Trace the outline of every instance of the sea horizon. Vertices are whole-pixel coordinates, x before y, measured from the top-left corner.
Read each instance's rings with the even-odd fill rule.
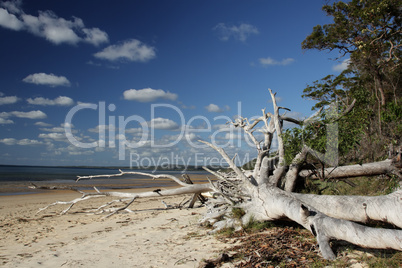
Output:
[[[72,188],[82,190],[93,189],[94,186],[100,189],[131,189],[136,188],[159,187],[173,186],[176,184],[169,180],[154,180],[150,177],[136,174],[128,174],[123,176],[104,178],[96,178],[77,181],[78,176],[86,176],[107,175],[120,174],[119,169],[126,171],[135,171],[152,174],[165,174],[173,175],[180,178],[183,174],[207,176],[209,173],[203,170],[169,170],[124,168],[102,167],[44,166],[12,165],[0,165],[0,195],[44,192],[40,189],[32,189],[32,186],[45,187],[56,187],[56,189]]]

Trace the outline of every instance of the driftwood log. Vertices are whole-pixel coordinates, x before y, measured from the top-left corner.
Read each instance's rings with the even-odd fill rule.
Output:
[[[176,182],[181,187],[173,189],[137,193],[107,192],[83,193],[82,197],[68,202],[56,202],[47,207],[58,204],[66,204],[70,206],[61,213],[67,213],[75,203],[96,197],[108,196],[117,197],[116,201],[111,202],[98,208],[96,212],[105,213],[109,216],[123,210],[128,210],[136,198],[158,196],[165,196],[187,194],[193,194],[192,206],[201,193],[209,192],[211,197],[206,202],[207,211],[200,223],[213,225],[213,232],[229,227],[239,229],[250,220],[267,221],[286,219],[296,222],[308,230],[316,237],[322,256],[326,259],[332,259],[337,258],[330,246],[330,240],[343,240],[362,247],[402,250],[402,230],[397,228],[402,228],[402,189],[384,196],[333,196],[293,193],[295,183],[300,176],[318,176],[312,172],[300,170],[302,165],[308,154],[317,157],[316,152],[305,146],[294,158],[290,166],[286,166],[284,155],[284,147],[282,137],[282,128],[284,119],[302,125],[312,118],[301,121],[279,115],[281,107],[277,106],[275,95],[269,89],[275,113],[268,113],[263,110],[262,116],[250,122],[245,118],[239,118],[232,122],[234,126],[242,128],[255,144],[258,154],[254,170],[246,171],[236,166],[234,160],[229,157],[224,150],[208,142],[202,141],[214,149],[224,158],[231,168],[232,172],[217,172],[204,168],[215,176],[218,180],[203,184],[193,184],[188,181],[183,181],[171,175],[157,175],[138,172],[121,172],[114,175],[102,175],[81,177],[77,180],[103,177],[122,176],[128,174],[146,175],[154,179],[168,178]],[[401,173],[392,160],[360,165],[324,169],[325,177],[338,178],[360,176],[368,176],[382,174],[395,174],[400,177]],[[363,224],[373,220],[394,225],[396,229],[376,228],[368,227]],[[277,157],[269,157],[272,141],[276,131],[278,142]],[[263,125],[260,130],[265,134],[264,142],[259,142],[253,134],[259,122]],[[232,208],[242,208],[246,214],[240,219],[232,218]],[[108,206],[115,202],[126,202],[123,206],[116,208]],[[352,110],[351,106],[345,109],[346,112]],[[280,181],[285,186],[280,187]]]

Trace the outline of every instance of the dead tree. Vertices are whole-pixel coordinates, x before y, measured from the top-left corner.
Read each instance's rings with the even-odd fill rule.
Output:
[[[228,163],[232,171],[223,173],[205,169],[217,177],[216,181],[205,184],[190,184],[170,175],[157,175],[134,172],[123,172],[113,175],[100,175],[89,177],[79,177],[79,179],[89,179],[93,177],[102,177],[121,176],[127,174],[135,174],[146,175],[156,179],[163,177],[171,179],[180,184],[181,188],[140,193],[104,192],[86,193],[80,198],[64,203],[71,205],[61,213],[67,212],[75,203],[95,197],[112,196],[118,199],[98,208],[97,212],[108,212],[109,216],[122,210],[127,210],[136,198],[155,196],[163,196],[185,194],[193,194],[193,200],[201,193],[209,192],[213,196],[206,201],[207,211],[200,224],[211,224],[214,232],[227,227],[239,229],[250,220],[267,221],[286,219],[296,222],[308,230],[316,237],[322,256],[326,259],[332,259],[336,257],[330,246],[330,240],[343,240],[362,247],[402,250],[402,230],[398,229],[372,228],[363,224],[372,220],[389,223],[402,229],[402,190],[400,189],[388,195],[371,197],[363,196],[332,196],[292,193],[298,176],[307,176],[312,175],[300,169],[307,155],[317,156],[313,150],[305,146],[294,158],[290,165],[286,165],[284,155],[284,146],[281,134],[284,120],[299,124],[305,123],[312,118],[301,121],[292,119],[280,114],[280,108],[276,102],[275,95],[269,90],[273,102],[274,113],[269,113],[263,110],[262,116],[250,122],[245,118],[238,118],[232,124],[243,129],[253,142],[258,153],[254,170],[246,171],[236,166],[234,159],[230,158],[223,149],[207,142],[203,142],[216,150]],[[401,176],[399,169],[393,165],[391,160],[372,164],[374,171],[370,170],[370,175],[377,174],[392,173]],[[366,169],[363,164],[363,168],[345,167],[339,174],[332,172],[330,176],[349,176],[348,172],[354,176],[366,174]],[[270,157],[271,146],[275,131],[277,133],[278,145],[277,156]],[[263,125],[261,129],[264,134],[264,140],[260,143],[253,134],[259,122]],[[232,208],[242,208],[246,214],[240,219],[232,218]],[[116,208],[108,208],[109,204],[125,200],[126,205]],[[284,188],[280,188],[280,182],[284,182]],[[348,106],[347,111],[352,108]]]

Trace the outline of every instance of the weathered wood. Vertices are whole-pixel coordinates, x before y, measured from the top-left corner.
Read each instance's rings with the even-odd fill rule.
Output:
[[[193,208],[196,201],[199,200],[203,205],[206,201],[206,199],[200,194],[194,194],[189,204],[188,208]],[[182,177],[185,183],[189,184],[193,184],[192,180],[191,180],[189,175],[187,174],[183,174]]]
[[[365,223],[371,220],[388,223],[402,228],[402,190],[398,190],[390,194],[381,196],[349,196],[327,195],[319,195],[307,194],[291,193],[293,196],[307,205],[315,207],[316,209],[329,216],[336,218],[358,222]]]
[[[365,176],[372,176],[385,174],[389,174],[393,173],[397,171],[395,167],[392,163],[392,160],[387,159],[383,161],[377,162],[345,166],[325,168],[323,174],[321,174],[324,178],[328,179],[335,178],[345,178]],[[299,172],[300,176],[304,177],[308,177],[314,179],[319,179],[319,177],[315,171],[307,170],[303,170]]]
[[[128,174],[146,175],[154,179],[163,178],[169,178],[178,183],[181,188],[173,189],[161,189],[140,193],[103,192],[87,193],[81,197],[68,202],[56,202],[39,211],[58,204],[65,204],[70,206],[61,213],[67,213],[75,203],[97,197],[108,196],[119,198],[103,206],[99,207],[97,211],[107,212],[111,215],[123,210],[129,211],[128,207],[133,203],[136,198],[147,197],[161,197],[170,195],[193,194],[190,206],[199,198],[201,193],[212,192],[211,196],[206,203],[207,211],[201,223],[213,224],[214,231],[227,227],[234,228],[238,230],[251,219],[264,221],[281,219],[286,218],[298,223],[316,236],[322,256],[327,259],[332,259],[336,257],[330,246],[329,240],[343,240],[364,247],[402,250],[402,230],[379,228],[372,228],[355,222],[365,223],[372,220],[386,222],[402,228],[402,190],[383,196],[368,197],[364,196],[328,196],[292,193],[298,176],[317,178],[313,171],[300,171],[301,164],[305,161],[306,155],[313,151],[305,146],[300,153],[295,156],[290,167],[285,167],[283,142],[281,137],[282,129],[282,121],[286,120],[301,124],[306,123],[311,117],[303,121],[290,119],[279,113],[281,107],[277,106],[274,92],[269,90],[274,108],[274,114],[267,113],[263,109],[263,116],[250,123],[244,117],[232,123],[236,126],[243,128],[253,141],[258,153],[256,168],[251,172],[247,172],[240,169],[223,149],[207,142],[202,141],[218,152],[226,161],[234,172],[230,173],[221,173],[205,169],[215,175],[219,180],[205,184],[193,184],[189,178],[184,177],[184,181],[170,175],[156,175],[138,172],[122,172],[115,174],[80,177],[76,180],[104,177],[122,176]],[[396,161],[386,160],[379,162],[366,164],[324,169],[324,175],[328,178],[345,178],[357,176],[368,176],[391,173],[400,175],[400,171],[395,166]],[[274,132],[278,133],[278,157],[269,158],[270,148]],[[265,136],[263,147],[253,135],[255,128],[260,122],[265,123],[262,132]],[[242,208],[245,214],[239,219],[233,217],[233,208]],[[116,203],[122,201],[129,203],[119,208],[105,208],[111,203]],[[285,190],[281,189],[278,184],[281,180],[285,180]],[[342,115],[350,111],[352,106],[347,108]],[[339,120],[339,115],[333,120]]]
[[[351,221],[328,216],[315,207],[309,205],[298,198],[298,195],[284,191],[276,187],[266,185],[262,185],[254,192],[252,204],[248,205],[247,212],[261,220],[272,220],[286,218],[293,220],[312,232],[316,237],[323,257],[327,259],[334,259],[335,256],[329,245],[329,241],[333,239],[342,240],[364,247],[375,248],[390,248],[398,250],[402,250],[402,231],[390,229],[373,228],[357,224]],[[399,206],[397,212],[391,207],[382,215],[389,218],[402,209],[402,203],[400,199],[395,202],[395,196],[389,196],[382,199],[390,202]],[[330,206],[326,206],[325,203],[319,207],[326,207],[326,211],[330,211]],[[304,212],[303,207],[308,207],[308,215]],[[399,221],[398,225],[402,226],[399,213]],[[349,216],[350,220],[354,220],[354,216]],[[348,201],[355,201],[351,196]],[[377,207],[382,205],[377,203]]]

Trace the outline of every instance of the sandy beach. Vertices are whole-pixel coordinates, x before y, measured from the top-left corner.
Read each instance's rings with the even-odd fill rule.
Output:
[[[96,208],[111,199],[103,198],[95,198],[75,205],[67,215],[58,215],[68,205],[58,205],[39,213],[38,210],[56,201],[69,201],[80,196],[78,192],[60,190],[43,193],[33,194],[0,196],[0,230],[1,234],[0,247],[0,265],[6,267],[162,267],[197,267],[201,260],[216,257],[227,245],[219,241],[212,235],[206,235],[208,230],[198,227],[198,221],[205,211],[204,206],[192,209],[166,209],[161,200],[165,201],[169,206],[181,203],[186,196],[138,199],[130,207],[134,213],[120,213],[107,218],[102,215],[92,215],[81,212],[83,208]],[[143,191],[144,189],[132,190],[128,191]]]

